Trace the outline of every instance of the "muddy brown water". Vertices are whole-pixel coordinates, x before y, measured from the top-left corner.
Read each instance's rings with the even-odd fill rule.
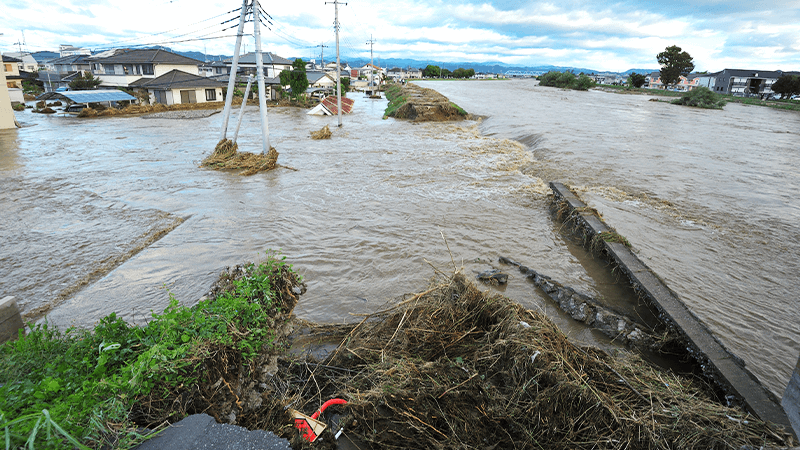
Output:
[[[531,81],[494,82],[420,83],[443,93],[470,112],[487,116],[484,121],[453,124],[417,124],[381,118],[386,102],[355,96],[355,112],[337,129],[336,118],[311,117],[292,107],[269,110],[271,144],[280,152],[279,164],[294,167],[248,177],[197,168],[219,139],[220,115],[190,120],[132,117],[86,119],[18,113],[26,128],[0,132],[0,294],[16,296],[24,313],[34,319],[49,309],[48,321],[59,326],[89,326],[113,311],[138,324],[167,305],[169,291],[188,306],[204,294],[223,267],[259,258],[267,249],[280,249],[309,284],[296,312],[303,319],[333,323],[356,320],[353,314],[375,311],[404,294],[422,291],[436,270],[450,273],[455,265],[471,275],[500,265],[496,258],[506,256],[622,308],[632,299],[629,288],[566,236],[549,215],[544,181],[558,180],[581,187],[583,199],[603,212],[607,222],[629,238],[638,252],[736,354],[776,393],[781,393],[798,354],[797,268],[800,165],[799,114],[731,104],[723,111],[703,111],[650,102],[648,97],[592,92],[571,92],[537,86]],[[575,341],[609,347],[609,340],[565,317],[526,280],[509,268],[512,279],[502,292],[527,307],[546,311]],[[257,107],[248,107],[240,136],[241,150],[260,151]],[[311,140],[309,134],[329,123],[334,134],[331,140]]]

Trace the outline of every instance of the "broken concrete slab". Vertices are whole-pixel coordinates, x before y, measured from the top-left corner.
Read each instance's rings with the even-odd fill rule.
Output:
[[[691,354],[695,357],[706,375],[728,394],[728,398],[733,404],[740,403],[761,419],[783,427],[791,433],[792,426],[777,397],[764,387],[750,371],[746,369],[743,361],[728,351],[667,285],[625,245],[601,240],[602,248],[608,256],[628,277],[634,289],[641,293],[659,313],[660,318],[676,332],[685,337]],[[550,182],[555,202],[562,202],[568,209],[566,219],[574,222],[575,227],[583,233],[591,245],[599,234],[613,230],[566,186],[557,182]]]

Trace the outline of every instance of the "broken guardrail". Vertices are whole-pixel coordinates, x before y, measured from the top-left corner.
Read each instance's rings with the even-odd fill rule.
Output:
[[[574,226],[583,232],[590,245],[599,247],[628,277],[634,289],[650,302],[666,325],[686,338],[689,353],[697,360],[705,375],[715,382],[726,394],[730,403],[743,403],[747,409],[761,419],[783,427],[792,433],[792,425],[777,397],[765,388],[749,370],[745,368],[744,362],[727,350],[664,282],[630,250],[623,238],[620,243],[605,239],[601,236],[616,236],[615,232],[602,221],[599,216],[562,183],[551,182],[550,186],[554,193],[554,202],[569,213],[564,218],[574,222]]]

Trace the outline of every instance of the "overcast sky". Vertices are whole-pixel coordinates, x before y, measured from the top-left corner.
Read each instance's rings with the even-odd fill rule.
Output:
[[[800,70],[800,0],[662,0],[578,1],[502,0],[484,1],[452,0],[349,0],[340,6],[342,60],[370,56],[368,41],[373,36],[375,57],[464,62],[500,62],[524,66],[549,65],[583,67],[598,70],[623,71],[633,68],[659,68],[654,56],[668,46],[676,45],[693,55],[697,70],[717,71],[726,68],[770,70]],[[235,30],[236,21],[220,24],[236,16],[242,1],[198,0],[56,0],[0,0],[0,52],[17,51],[24,37],[26,51],[56,50],[61,43],[97,49],[159,43],[177,49],[232,55]],[[321,49],[328,61],[335,57],[334,6],[322,0],[265,1],[262,6],[272,18],[271,30],[264,30],[263,49],[285,57],[319,58]],[[254,50],[254,40],[251,35],[245,39],[248,52]],[[252,35],[252,24],[247,24],[244,32]]]

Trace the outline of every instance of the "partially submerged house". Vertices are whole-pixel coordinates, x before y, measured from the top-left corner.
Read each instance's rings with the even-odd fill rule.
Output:
[[[9,97],[11,105],[12,104],[24,103],[24,96],[22,86],[23,77],[20,73],[18,64],[20,60],[16,58],[4,55],[2,56],[3,68],[3,85],[5,89],[5,94]]]
[[[161,103],[167,105],[193,103],[199,103],[223,101],[223,88],[226,84],[211,77],[205,77],[175,69],[153,79],[143,78],[131,84],[131,87],[137,90],[146,90],[152,103]]]

